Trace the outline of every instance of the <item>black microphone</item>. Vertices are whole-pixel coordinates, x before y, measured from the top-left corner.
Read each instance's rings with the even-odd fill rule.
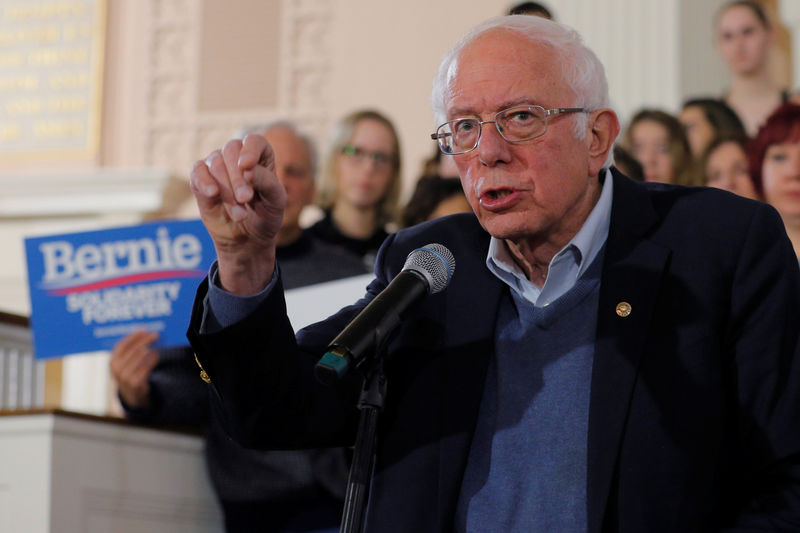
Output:
[[[344,329],[328,346],[328,350],[315,366],[315,374],[318,380],[326,384],[332,384],[346,375],[351,368],[358,368],[401,322],[403,313],[428,294],[433,294],[441,291],[447,287],[455,270],[455,260],[451,252],[443,245],[434,243],[414,250],[408,255],[402,270]]]

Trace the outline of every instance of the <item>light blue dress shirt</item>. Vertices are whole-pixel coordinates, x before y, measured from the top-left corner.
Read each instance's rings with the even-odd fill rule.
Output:
[[[605,243],[609,232],[613,192],[613,178],[610,170],[605,170],[605,177],[599,200],[592,210],[578,233],[551,260],[545,282],[541,288],[530,281],[514,259],[505,241],[492,237],[486,262],[488,268],[495,276],[508,285],[522,297],[537,306],[543,307],[564,294],[572,287],[592,262]]]

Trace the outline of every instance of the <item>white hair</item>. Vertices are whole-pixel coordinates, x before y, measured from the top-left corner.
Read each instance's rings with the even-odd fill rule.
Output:
[[[495,29],[503,29],[514,32],[533,43],[550,49],[562,67],[563,82],[574,91],[576,101],[561,103],[560,107],[582,107],[590,111],[611,107],[604,67],[595,54],[585,44],[581,36],[573,29],[565,25],[536,16],[524,15],[494,17],[472,28],[443,58],[433,82],[431,101],[437,125],[446,121],[445,98],[452,71],[461,52],[477,38],[488,31]],[[588,116],[583,113],[574,113],[574,132],[577,139],[585,138]],[[613,150],[610,150],[605,166],[610,166],[613,162]]]

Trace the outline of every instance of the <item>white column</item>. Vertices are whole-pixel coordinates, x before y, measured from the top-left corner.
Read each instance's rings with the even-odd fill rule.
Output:
[[[782,22],[790,32],[791,40],[792,73],[791,86],[795,88],[800,70],[800,3],[796,0],[784,0],[779,3],[779,16]]]

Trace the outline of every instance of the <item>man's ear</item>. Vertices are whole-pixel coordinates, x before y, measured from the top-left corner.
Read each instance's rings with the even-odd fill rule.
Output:
[[[614,111],[610,109],[601,109],[590,113],[586,142],[588,150],[590,170],[590,175],[598,175],[608,156],[609,151],[613,148],[613,144],[619,134],[620,128],[618,117]]]

